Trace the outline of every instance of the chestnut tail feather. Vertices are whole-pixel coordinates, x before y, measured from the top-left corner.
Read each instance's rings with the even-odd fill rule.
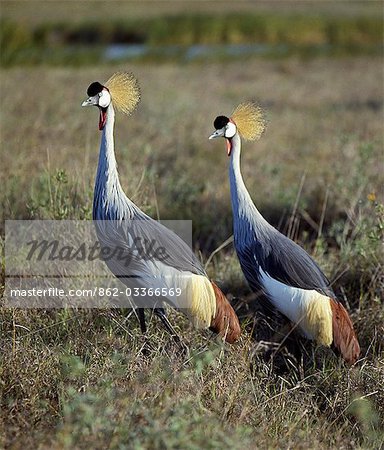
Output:
[[[211,282],[213,287],[216,299],[216,314],[211,323],[210,328],[211,329],[225,338],[228,343],[233,343],[239,338],[241,334],[241,330],[238,318],[235,312],[232,307],[223,293],[215,283]]]
[[[330,303],[332,311],[333,339],[333,344],[348,364],[354,364],[357,360],[360,354],[360,348],[356,334],[354,330],[352,322],[346,310],[342,304],[330,298]]]

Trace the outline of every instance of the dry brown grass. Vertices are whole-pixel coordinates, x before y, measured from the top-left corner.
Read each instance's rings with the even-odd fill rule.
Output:
[[[2,371],[4,402],[2,407],[6,446],[36,448],[38,444],[44,448],[241,448],[329,448],[378,447],[381,436],[380,421],[383,416],[384,397],[381,387],[383,373],[380,360],[373,357],[379,344],[379,337],[374,337],[368,358],[349,370],[329,352],[316,352],[315,363],[280,374],[275,372],[270,362],[251,355],[253,344],[246,335],[238,345],[225,347],[210,339],[208,334],[194,332],[186,320],[171,314],[172,321],[177,323],[184,340],[193,351],[190,359],[177,355],[177,350],[155,320],[150,325],[149,344],[152,349],[147,357],[141,353],[145,343],[134,320],[126,320],[124,312],[99,311],[89,312],[80,311],[42,312],[9,311],[2,313],[2,332],[7,359]]]

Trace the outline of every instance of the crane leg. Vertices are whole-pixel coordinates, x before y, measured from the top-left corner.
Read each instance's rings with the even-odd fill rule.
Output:
[[[141,330],[141,331],[144,335],[147,331],[147,329],[145,319],[145,312],[144,308],[137,308],[137,313]]]
[[[154,312],[157,317],[159,317],[162,322],[164,326],[175,342],[176,343],[180,346],[183,354],[188,354],[189,350],[185,343],[183,343],[183,342],[179,336],[174,328],[169,321],[163,308],[154,308]]]
[[[165,310],[162,308],[154,308],[154,312],[157,317],[159,317],[167,331],[177,343],[180,343],[180,339],[177,333],[171,324],[166,316]]]

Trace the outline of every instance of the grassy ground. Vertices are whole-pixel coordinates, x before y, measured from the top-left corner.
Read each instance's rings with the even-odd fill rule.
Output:
[[[362,345],[362,360],[350,370],[329,351],[305,345],[303,359],[297,363],[284,354],[280,357],[290,365],[289,371],[265,358],[251,337],[251,316],[242,308],[244,336],[236,346],[224,346],[206,333],[195,332],[184,317],[174,312],[170,315],[191,350],[191,358],[182,357],[154,318],[148,336],[151,349],[145,357],[141,351],[145,343],[136,322],[126,311],[42,311],[0,310],[3,357],[1,372],[3,439],[0,445],[16,448],[330,448],[378,448],[382,445],[384,412],[383,290],[384,286],[381,246],[384,227],[382,185],[383,132],[382,61],[378,58],[331,59],[270,61],[250,60],[244,64],[130,65],[142,84],[143,101],[132,118],[116,117],[117,155],[122,184],[129,196],[152,217],[193,219],[195,248],[205,258],[231,234],[231,219],[224,143],[207,141],[216,114],[229,114],[241,100],[257,100],[265,107],[270,124],[260,142],[243,144],[243,169],[245,181],[262,213],[279,229],[295,238],[318,260],[351,313]],[[81,69],[47,68],[14,68],[1,71],[1,148],[3,165],[2,218],[89,218],[99,142],[96,111],[80,109],[89,81],[106,79],[119,66]],[[230,246],[214,256],[207,270],[233,296],[247,297],[248,292]],[[257,315],[256,330],[266,328],[262,317]]]

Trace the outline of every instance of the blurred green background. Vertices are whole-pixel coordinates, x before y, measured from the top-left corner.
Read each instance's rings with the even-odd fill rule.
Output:
[[[113,58],[191,59],[233,56],[241,57],[245,54],[256,54],[268,56],[335,54],[377,53],[382,50],[382,22],[380,2],[331,1],[327,2],[295,2],[277,1],[256,4],[250,1],[234,2],[189,1],[159,2],[144,1],[120,2],[103,2],[90,0],[81,2],[1,1],[1,63],[6,65],[27,63],[78,64],[105,62]],[[229,49],[222,45],[238,46]],[[201,46],[191,50],[188,46]],[[243,45],[254,45],[253,49]]]

